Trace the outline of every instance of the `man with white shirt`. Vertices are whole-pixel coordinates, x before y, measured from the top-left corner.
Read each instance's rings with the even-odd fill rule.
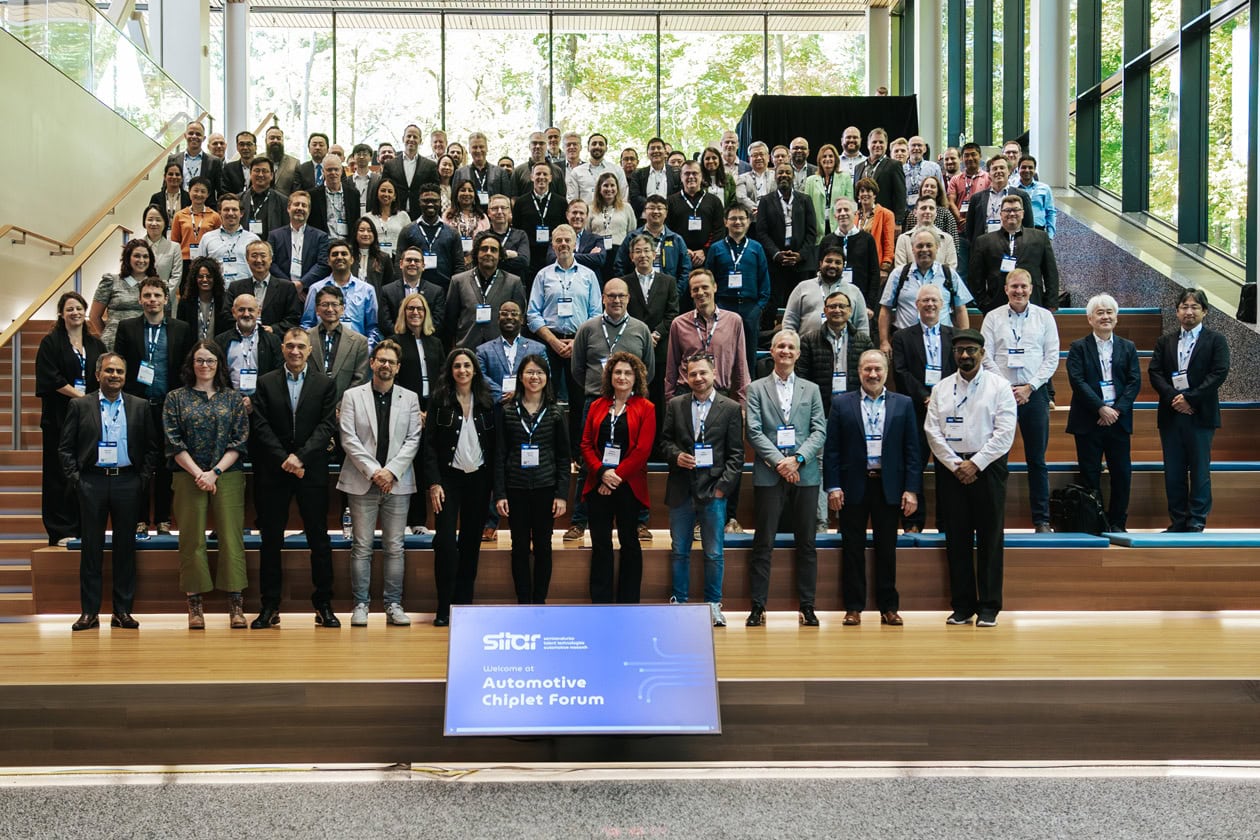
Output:
[[[740,175],[751,170],[750,165],[738,157],[738,148],[739,144],[738,135],[733,130],[725,130],[722,135],[720,141],[720,150],[722,163],[728,179],[735,180]]]
[[[937,261],[954,271],[958,270],[958,259],[952,236],[935,226],[937,207],[935,198],[925,197],[918,200],[915,206],[916,227],[898,236],[895,247],[894,258],[894,266],[906,265],[913,261],[913,254],[911,244],[911,237],[920,230],[928,230],[936,235],[938,244]]]
[[[860,130],[855,126],[848,126],[842,133],[841,153],[837,163],[837,170],[846,172],[852,180],[858,165],[866,161],[866,156],[861,153],[861,137]]]
[[[240,197],[231,193],[220,196],[219,211],[223,226],[205,234],[200,241],[200,254],[218,260],[226,285],[250,275],[246,260],[246,249],[250,243],[259,241],[259,236],[241,227],[241,214]]]
[[[1002,604],[1002,588],[1007,456],[1013,442],[1016,423],[1016,402],[1008,383],[1001,375],[983,369],[984,337],[973,329],[954,330],[952,350],[958,372],[942,380],[933,390],[928,406],[925,433],[936,462],[940,504],[946,531],[952,612],[945,622],[950,625],[967,625],[978,614],[977,627],[995,627]]]
[[[299,290],[306,289],[329,274],[329,238],[327,233],[307,224],[310,210],[310,195],[303,191],[297,191],[289,196],[288,205],[289,225],[271,231],[268,236],[273,252],[272,275],[294,282]]]
[[[599,177],[605,173],[612,173],[617,180],[619,192],[623,201],[627,199],[629,194],[624,173],[619,166],[606,160],[607,140],[601,133],[590,134],[587,143],[589,161],[567,168],[566,173],[566,194],[569,202],[579,198],[589,204],[594,201],[596,185]]]
[[[404,153],[384,164],[382,168],[382,177],[393,181],[399,198],[399,206],[406,211],[410,218],[415,219],[421,215],[420,198],[420,187],[425,184],[436,183],[438,179],[436,163],[432,160],[420,156],[418,151],[421,135],[419,127],[413,124],[407,126],[403,134]]]
[[[935,161],[925,160],[928,145],[922,136],[914,135],[909,140],[909,159],[902,165],[905,176],[907,206],[913,208],[917,206],[920,185],[926,177],[936,177],[940,183],[944,184],[943,175],[940,167]]]
[[[642,216],[647,197],[655,195],[665,199],[682,188],[680,175],[666,165],[667,157],[665,143],[660,137],[653,137],[647,144],[648,164],[636,170],[629,180],[629,192],[630,202],[637,216]]]
[[[340,315],[340,320],[346,327],[367,339],[372,347],[382,338],[378,327],[378,301],[375,288],[365,281],[351,275],[351,257],[348,243],[344,240],[334,240],[328,249],[332,275],[328,278],[313,285],[309,290],[306,307],[301,324],[303,328],[309,329],[317,324],[316,308],[318,293],[325,286],[336,285],[344,297],[344,308]]]
[[[362,197],[356,188],[343,177],[344,169],[340,156],[331,153],[324,157],[322,164],[324,183],[311,192],[311,224],[335,237],[347,238],[355,233],[362,208]]]
[[[946,306],[942,313],[942,323],[957,328],[969,328],[968,304],[973,300],[971,293],[959,275],[937,262],[937,239],[934,233],[924,230],[912,234],[911,243],[915,261],[890,274],[880,301],[879,323],[880,347],[886,354],[891,353],[891,336],[893,331],[913,324],[919,318],[915,302],[919,286],[932,284],[940,286]]]
[[[351,168],[351,173],[347,178],[348,182],[353,185],[360,195],[362,206],[364,212],[375,212],[378,208],[368,208],[380,179],[380,175],[371,171],[373,153],[370,145],[363,143],[358,143],[352,149],[350,162]]]
[[[1048,473],[1045,458],[1049,434],[1049,401],[1048,386],[1059,363],[1059,342],[1057,326],[1051,312],[1030,302],[1032,289],[1031,277],[1027,271],[1016,269],[1007,274],[1005,289],[1009,305],[989,312],[984,319],[981,331],[985,342],[986,366],[1005,377],[1018,407],[1018,419],[1027,465],[1030,500],[1035,533],[1050,533]]]
[[[769,169],[770,156],[768,145],[761,141],[754,141],[749,147],[750,168],[738,176],[736,183],[736,201],[746,209],[751,219],[755,219],[757,208],[761,198],[775,190],[776,186],[773,171]]]

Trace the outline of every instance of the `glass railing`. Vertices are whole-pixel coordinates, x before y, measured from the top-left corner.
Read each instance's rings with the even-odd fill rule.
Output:
[[[175,141],[183,131],[187,121],[200,115],[205,110],[197,100],[166,74],[160,66],[93,6],[83,0],[0,0],[0,26],[75,82],[159,144],[165,146]]]

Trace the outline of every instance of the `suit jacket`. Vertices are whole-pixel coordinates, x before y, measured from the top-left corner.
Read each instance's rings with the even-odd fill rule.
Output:
[[[197,298],[177,301],[175,308],[175,315],[177,319],[187,324],[194,343],[198,338],[199,310],[199,302]],[[230,311],[232,300],[225,294],[220,305],[214,312],[214,320],[213,327],[215,331],[221,331],[224,325],[235,323]],[[215,334],[209,334],[206,338],[213,338]]]
[[[99,391],[92,391],[82,397],[71,400],[60,433],[58,452],[61,466],[68,483],[73,486],[79,479],[81,470],[95,466],[98,458],[98,447],[102,434],[101,411],[99,405]],[[126,413],[128,457],[138,472],[146,482],[153,474],[163,450],[163,442],[145,399],[124,393],[123,398]]]
[[[923,341],[922,323],[917,320],[914,324],[894,332],[892,336],[892,361],[897,389],[912,398],[921,425],[926,413],[926,403],[933,389],[925,384],[927,359]],[[941,380],[957,371],[952,353],[952,327],[941,324],[940,329],[941,355]]]
[[[641,217],[645,206],[651,166],[647,165],[637,169],[627,178],[628,198],[637,218]],[[667,185],[666,198],[682,190],[681,175],[667,164],[664,168]]]
[[[660,362],[667,347],[672,321],[679,313],[679,300],[676,279],[671,275],[655,271],[646,299],[636,273],[633,272],[621,278],[629,288],[630,299],[628,307],[629,315],[647,324],[650,330],[660,335],[656,346],[658,361],[657,371],[664,371],[664,366]]]
[[[298,165],[290,186],[290,192],[299,190],[303,190],[309,193],[317,188],[316,180],[315,165],[314,160],[308,160]]]
[[[689,390],[668,400],[660,441],[661,452],[669,467],[665,497],[666,505],[673,506],[687,504],[694,500],[711,500],[719,490],[728,497],[742,470],[744,454],[742,413],[739,403],[714,391],[712,405],[706,418],[704,443],[713,446],[713,466],[685,469],[676,465],[679,454],[693,455],[696,437],[692,419],[692,394]]]
[[[284,365],[281,337],[256,327],[257,342],[256,346],[257,360],[257,369],[260,383],[263,375],[276,370]],[[226,357],[231,343],[240,338],[234,326],[218,334],[214,338]]]
[[[156,192],[150,196],[149,204],[161,207],[165,212],[166,208],[165,189]],[[180,208],[182,209],[191,206],[191,199],[187,190],[181,189]],[[169,233],[169,226],[173,219],[168,217],[167,221]]]
[[[512,177],[503,169],[487,160],[485,170],[484,191],[491,197],[497,194],[502,194],[511,198],[513,191]],[[480,176],[474,176],[472,162],[458,168],[452,177],[451,184],[451,193],[454,197],[464,181],[472,181],[475,190],[479,192],[484,188],[479,186]],[[487,208],[489,204],[482,204],[483,210]]]
[[[396,383],[392,388],[389,442],[386,463],[382,464],[376,458],[378,427],[373,385],[370,381],[346,391],[341,403],[339,422],[341,433],[341,443],[346,455],[337,485],[339,490],[358,495],[367,494],[372,487],[371,476],[382,467],[396,476],[392,494],[411,494],[416,492],[417,484],[413,463],[419,451],[421,439],[421,427],[417,395]]]
[[[79,359],[64,330],[54,328],[42,338],[37,351],[35,395],[41,399],[41,428],[46,434],[45,446],[46,451],[61,427],[71,398],[57,391],[64,386],[73,385],[82,372],[84,381],[83,394],[98,389],[96,361],[106,350],[104,343],[85,329],[83,333],[84,364],[81,368]]]
[[[819,244],[817,253],[821,255],[832,247],[839,247],[846,251],[845,267],[853,269],[852,281],[862,293],[872,311],[878,312],[878,303],[882,289],[878,244],[870,233],[854,226],[846,242],[844,237],[835,232],[825,236]]]
[[[279,470],[282,462],[291,454],[295,454],[307,470],[303,480],[312,483],[327,484],[328,444],[337,430],[336,416],[337,398],[335,383],[316,366],[308,362],[306,373],[296,408],[291,410],[285,368],[274,369],[259,377],[257,390],[252,398],[249,447],[251,460],[257,473]]]
[[[239,159],[224,164],[222,176],[222,192],[240,195],[244,191],[249,178],[243,162]]]
[[[825,487],[829,489],[840,488],[844,493],[845,505],[860,504],[864,499],[868,472],[866,456],[865,421],[861,407],[863,392],[859,389],[833,398],[827,432],[827,441],[824,452]],[[885,412],[881,454],[881,481],[886,505],[898,505],[904,492],[921,493],[924,464],[924,454],[919,445],[919,427],[911,398],[905,395],[885,390]]]
[[[116,333],[114,350],[127,362],[127,377],[124,389],[127,393],[147,399],[147,386],[139,383],[137,377],[141,361],[147,359],[148,351],[144,326],[146,322],[143,316],[121,320]],[[182,386],[182,366],[194,342],[191,331],[183,321],[168,317],[164,319],[167,329],[167,384],[168,392]]]
[[[502,384],[505,376],[515,375],[516,370],[509,366],[501,337],[495,337],[479,345],[475,351],[482,373],[490,388],[495,403],[501,402],[504,394]],[[520,337],[516,355],[516,363],[517,367],[527,355],[537,354],[547,358],[546,346],[536,340]]]
[[[1174,418],[1171,401],[1178,393],[1182,393],[1194,410],[1193,418],[1196,425],[1207,428],[1219,428],[1221,424],[1219,401],[1219,390],[1229,372],[1230,356],[1228,345],[1224,335],[1204,326],[1191,354],[1187,369],[1190,388],[1185,392],[1179,392],[1173,385],[1173,374],[1178,370],[1177,355],[1180,329],[1161,335],[1157,340],[1149,368],[1150,381],[1160,396],[1157,414],[1157,425],[1162,428]]]
[[[296,175],[299,163],[296,157],[286,153],[278,164],[273,160],[273,186],[287,193],[295,188]]]
[[[201,175],[210,180],[211,188],[207,204],[213,208],[217,208],[217,195],[223,191],[222,183],[224,162],[203,149],[202,156],[202,166]],[[184,155],[182,151],[168,156],[167,165],[178,164],[182,167]]]
[[[382,170],[382,177],[393,181],[399,198],[399,207],[406,210],[410,218],[416,219],[421,216],[419,201],[419,187],[427,183],[437,183],[438,179],[437,167],[434,161],[418,155],[413,179],[408,183],[406,177],[403,156],[399,155],[385,164]]]
[[[879,205],[891,210],[895,218],[901,218],[906,211],[906,194],[904,166],[885,154],[873,168],[869,158],[858,164],[853,173],[854,192],[856,196],[856,185],[861,178],[868,177],[875,181],[879,188],[875,201]]]
[[[379,207],[375,199],[377,187],[382,179],[380,173],[370,173],[366,190],[360,190],[354,179],[353,174],[348,168],[343,175],[343,183],[348,183],[355,187],[360,196],[360,208],[362,214],[379,212]]]
[[[291,281],[270,276],[260,316],[261,323],[273,328],[273,333],[278,338],[283,338],[283,333],[300,324],[302,313],[296,287]],[[252,276],[234,281],[228,288],[228,299],[232,301],[241,294],[254,295],[254,282]]]
[[[331,272],[328,262],[328,252],[329,238],[328,234],[308,223],[304,234],[301,259],[302,273],[300,280],[303,289],[308,289],[316,282],[329,276]],[[270,231],[268,239],[273,251],[271,274],[275,277],[286,280],[291,280],[289,272],[292,248],[291,226],[287,224]]]
[[[406,288],[401,278],[382,286],[378,295],[378,324],[382,335],[393,332],[401,306],[402,301],[406,295]],[[419,292],[426,300],[436,336],[442,334],[447,298],[447,289],[427,280],[422,275]]]
[[[978,238],[988,232],[986,228],[989,200],[992,194],[990,189],[985,189],[971,197],[967,216],[961,236],[967,241],[974,244]],[[1027,192],[1017,187],[1008,187],[1008,193],[1021,198],[1024,213],[1022,226],[1026,228],[1034,228],[1033,213],[1030,197]]]
[[[777,428],[785,423],[780,409],[774,377],[772,373],[752,382],[747,388],[746,399],[747,436],[755,455],[753,474],[754,486],[775,486],[782,480],[774,468],[784,457],[803,456],[804,461],[799,468],[801,486],[816,486],[822,482],[818,460],[825,441],[826,421],[820,391],[815,384],[799,376],[795,377],[792,401],[787,423],[795,428],[796,447],[788,451],[781,451],[777,445]]]
[[[1005,275],[1001,270],[1001,260],[1009,251],[1009,237],[1005,229],[983,234],[973,243],[967,280],[967,285],[975,297],[978,306],[985,312],[1006,305],[1007,301],[1004,289]],[[1016,267],[1026,269],[1032,277],[1032,303],[1051,309],[1058,308],[1059,290],[1059,278],[1052,244],[1044,231],[1023,227],[1015,234]]]
[[[1101,386],[1103,375],[1095,337],[1090,334],[1070,344],[1066,365],[1072,394],[1066,430],[1070,434],[1089,434],[1105,428],[1098,425],[1098,411],[1104,404]],[[1117,397],[1112,407],[1120,414],[1117,422],[1130,435],[1133,430],[1133,404],[1140,390],[1140,369],[1136,346],[1132,341],[1113,334],[1111,374]]]
[[[351,388],[366,382],[370,379],[368,364],[369,352],[367,338],[344,326],[338,330],[340,334],[330,375],[334,382],[338,400]],[[312,349],[308,362],[324,372],[324,355],[323,342],[320,336],[320,324],[307,330]]]
[[[816,272],[818,267],[817,248],[817,227],[811,201],[805,193],[794,190],[792,206],[792,237],[790,250],[798,251],[802,259],[791,269],[799,275]],[[785,240],[786,224],[780,194],[777,190],[761,198],[758,206],[757,217],[752,235],[762,245],[773,276],[777,267],[773,259],[782,248]]]
[[[262,202],[261,212],[257,217],[254,210],[255,198],[253,191],[246,188],[241,197],[242,226],[257,234],[261,238],[266,237],[269,232],[289,225],[288,208],[288,194],[276,189],[269,190]],[[261,228],[255,228],[250,222],[260,224]]]
[[[327,217],[328,200],[326,186],[317,187],[310,191],[311,205],[308,224],[334,236],[350,240],[354,237],[358,220],[362,213],[362,199],[356,187],[343,178],[342,191],[344,198],[344,219],[346,227],[345,234],[333,234],[329,229]]]
[[[390,338],[401,347],[400,365],[396,378],[396,382],[416,394],[422,410],[427,410],[429,402],[436,385],[446,353],[440,339],[436,334],[422,337],[419,344],[423,350],[428,381],[428,394],[425,393],[424,380],[420,363],[420,351],[414,337],[408,334],[394,334]]]
[[[498,311],[503,302],[510,300],[515,301],[525,313],[527,306],[526,294],[520,278],[501,270],[490,288],[487,302],[491,308],[491,320],[487,323],[476,323],[476,307],[481,301],[481,291],[476,268],[454,276],[447,291],[446,310],[443,321],[445,333],[451,345],[473,349],[492,338],[499,336]]]

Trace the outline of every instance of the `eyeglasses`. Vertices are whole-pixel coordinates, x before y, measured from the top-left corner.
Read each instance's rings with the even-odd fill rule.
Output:
[[[982,352],[983,348],[972,345],[965,345],[961,346],[953,346],[953,353],[956,355],[977,355]]]
[[[317,304],[317,308],[328,308],[335,309],[344,307],[344,303],[339,301],[322,301]]]
[[[423,306],[417,305],[406,306],[405,309],[406,312],[416,312],[423,313],[425,310]]]
[[[217,359],[213,358],[207,358],[195,357],[193,361],[196,366],[207,367],[211,367],[217,365]]]
[[[378,357],[375,361],[377,365],[391,367],[399,366],[400,362],[396,360],[387,359]]]
[[[623,300],[629,298],[629,294],[617,293],[605,293],[605,297],[611,300]]]

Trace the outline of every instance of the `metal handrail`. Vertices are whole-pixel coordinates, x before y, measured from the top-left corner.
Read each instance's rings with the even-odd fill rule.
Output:
[[[0,240],[15,232],[21,234],[20,238],[14,238],[10,240],[12,244],[26,244],[28,237],[38,239],[57,246],[59,250],[50,252],[50,256],[60,256],[73,253],[74,246],[43,234],[16,225],[8,224],[0,227]]]

